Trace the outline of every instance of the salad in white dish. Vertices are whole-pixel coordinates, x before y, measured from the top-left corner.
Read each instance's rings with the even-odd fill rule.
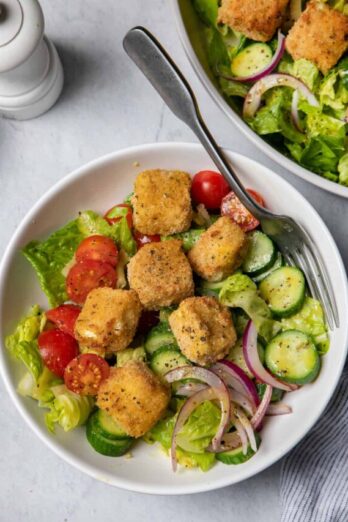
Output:
[[[229,465],[242,464],[255,455],[262,441],[262,427],[267,422],[282,422],[268,417],[292,413],[282,396],[314,381],[320,372],[321,358],[329,348],[329,338],[321,304],[309,296],[304,275],[299,268],[287,266],[272,240],[260,230],[258,221],[243,207],[220,174],[212,171],[202,171],[191,177],[187,172],[159,170],[143,171],[137,176],[131,196],[102,215],[90,210],[80,212],[76,219],[41,241],[34,240],[24,247],[23,253],[35,270],[49,302],[47,311],[35,305],[5,340],[9,352],[26,366],[26,372],[18,384],[18,393],[35,401],[45,412],[46,427],[53,433],[57,428],[68,432],[84,425],[88,442],[95,451],[107,457],[125,457],[139,441],[157,443],[171,458],[174,471],[178,465],[209,470],[217,461]],[[265,205],[261,194],[248,190],[258,203]]]

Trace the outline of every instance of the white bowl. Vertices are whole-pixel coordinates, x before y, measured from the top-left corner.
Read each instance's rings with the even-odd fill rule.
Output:
[[[342,186],[306,169],[271,146],[247,125],[239,114],[228,103],[218,87],[209,66],[204,52],[202,46],[199,29],[195,20],[197,17],[193,11],[191,0],[171,0],[174,12],[178,33],[188,58],[196,73],[209,94],[216,103],[225,114],[245,135],[248,139],[252,142],[262,151],[276,162],[294,174],[311,183],[327,191],[343,197],[348,198],[348,187]]]
[[[294,414],[267,420],[262,436],[263,440],[259,451],[249,462],[238,466],[227,466],[219,463],[208,473],[192,470],[180,469],[176,474],[172,473],[169,459],[156,447],[139,442],[132,451],[133,458],[107,458],[93,451],[85,438],[84,427],[67,434],[58,429],[56,435],[47,433],[43,420],[43,412],[33,400],[19,396],[16,392],[16,387],[23,370],[20,364],[9,357],[2,342],[0,363],[2,375],[11,398],[30,428],[55,452],[71,464],[97,479],[116,486],[136,491],[157,494],[185,494],[206,491],[230,485],[252,476],[266,468],[286,454],[308,431],[318,419],[333,393],[341,373],[346,356],[348,329],[346,318],[348,309],[346,276],[340,255],[333,239],[319,215],[297,191],[280,177],[266,168],[245,157],[236,154],[228,153],[245,185],[261,192],[271,210],[288,214],[305,225],[317,243],[330,274],[340,314],[341,327],[332,333],[332,347],[323,361],[323,368],[317,381],[290,395],[285,399],[293,408]],[[57,184],[43,196],[22,222],[5,253],[0,270],[0,329],[3,336],[11,332],[18,320],[32,304],[38,303],[46,308],[47,303],[31,267],[18,251],[29,241],[42,238],[76,216],[79,210],[92,209],[102,212],[121,200],[131,192],[134,179],[139,171],[150,168],[181,169],[191,173],[214,166],[200,145],[175,143],[140,146],[113,153],[94,161],[72,173]]]

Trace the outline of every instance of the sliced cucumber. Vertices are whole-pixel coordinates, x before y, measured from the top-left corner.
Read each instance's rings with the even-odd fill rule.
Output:
[[[269,275],[277,269],[283,266],[284,264],[284,260],[282,254],[279,252],[277,252],[276,257],[274,263],[271,267],[264,271],[262,271],[259,275],[253,276],[252,277],[252,278],[255,283],[259,283]]]
[[[276,250],[273,242],[267,235],[260,231],[254,231],[248,235],[249,241],[249,246],[248,251],[243,263],[242,268],[244,272],[251,276],[256,276],[270,268],[274,264],[276,257]]]
[[[176,368],[182,366],[190,364],[186,357],[184,356],[176,346],[169,346],[158,350],[154,353],[151,359],[150,364],[151,369],[158,375],[162,376],[171,370]]]
[[[129,450],[133,443],[134,439],[127,436],[120,438],[121,431],[116,428],[112,428],[115,433],[110,433],[110,424],[108,420],[105,421],[106,417],[103,420],[103,427],[100,423],[99,412],[101,410],[97,410],[88,420],[86,428],[86,436],[88,441],[95,451],[103,455],[113,457],[118,457],[124,455]],[[105,423],[107,424],[107,428],[105,428]]]
[[[231,65],[232,74],[237,77],[247,77],[255,74],[265,68],[272,60],[273,55],[271,47],[264,43],[255,43],[246,47],[233,58]]]
[[[243,454],[242,446],[232,450],[228,451],[219,453],[216,454],[216,459],[221,462],[228,465],[236,465],[244,463],[254,456],[255,452],[254,452],[249,444],[247,449],[247,453]],[[261,440],[257,433],[255,433],[256,442],[257,444],[257,448],[260,446]]]
[[[119,425],[114,419],[103,410],[99,409],[94,415],[94,426],[101,434],[107,438],[114,439],[119,439],[130,438],[127,434]]]
[[[151,355],[157,350],[167,345],[176,344],[175,338],[169,326],[168,322],[162,322],[150,330],[146,338],[145,345],[145,349],[148,354]]]
[[[289,330],[275,336],[267,346],[265,352],[265,363],[269,370],[276,376],[285,381],[296,384],[305,384],[313,381],[318,375],[320,368],[320,358],[316,348],[311,338],[306,334],[297,330]]]
[[[259,288],[261,297],[268,303],[271,310],[277,317],[287,317],[294,314],[300,310],[303,304],[305,297],[305,279],[301,270],[295,267],[284,266],[274,271],[261,282]]]

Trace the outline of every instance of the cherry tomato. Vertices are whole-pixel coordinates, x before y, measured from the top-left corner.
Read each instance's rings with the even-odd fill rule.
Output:
[[[46,316],[48,320],[55,324],[60,330],[74,337],[74,329],[75,323],[82,309],[78,306],[70,304],[66,304],[57,307],[46,312]]]
[[[73,392],[82,395],[96,395],[102,381],[108,377],[110,372],[110,368],[107,362],[101,357],[92,353],[88,353],[79,355],[69,362],[65,369],[64,376],[64,381],[67,388]]]
[[[257,203],[261,206],[265,208],[266,206],[265,202],[262,196],[256,191],[252,189],[247,189],[248,192]]]
[[[141,233],[137,231],[135,231],[133,235],[137,245],[138,250],[144,246],[146,244],[154,242],[158,242],[161,240],[160,235],[146,235]]]
[[[191,191],[192,198],[195,204],[203,204],[207,209],[214,210],[220,208],[221,202],[224,196],[229,193],[230,189],[228,184],[219,172],[205,170],[207,171],[201,171],[194,175],[192,182]]]
[[[152,328],[158,324],[159,320],[159,312],[151,311],[144,310],[141,315],[139,320],[137,332],[141,334],[145,334]]]
[[[118,222],[121,218],[125,216],[127,220],[129,228],[132,229],[133,225],[132,211],[132,207],[128,204],[124,203],[125,204],[119,204],[115,206],[110,209],[105,213],[104,218],[110,224]]]
[[[90,260],[86,260],[75,264],[69,271],[66,281],[66,288],[69,298],[73,301],[79,304],[83,304],[89,292],[94,289],[100,287],[115,287],[117,278],[115,269],[108,263]]]
[[[63,377],[65,369],[69,362],[77,356],[79,352],[78,342],[70,335],[58,329],[50,329],[52,330],[45,331],[40,334],[38,338],[38,344],[41,356],[47,368],[58,376]]]
[[[106,237],[102,235],[93,235],[84,239],[79,245],[76,251],[75,256],[77,262],[89,260],[98,261],[108,263],[113,266],[116,266],[118,258],[118,251],[116,246],[114,242],[111,238]]]
[[[228,216],[246,232],[255,229],[259,225],[259,221],[246,209],[237,197],[235,193],[232,190],[228,195],[223,198],[221,205],[221,214],[224,216]],[[247,189],[248,193],[261,205],[265,207],[263,199],[259,194],[249,189]]]

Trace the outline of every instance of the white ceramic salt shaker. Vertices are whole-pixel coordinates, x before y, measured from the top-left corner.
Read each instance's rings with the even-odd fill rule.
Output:
[[[44,19],[42,10],[37,0],[0,0],[0,116],[21,120],[34,118],[47,111],[57,101],[63,86],[63,69],[57,52],[53,44],[44,34]]]

